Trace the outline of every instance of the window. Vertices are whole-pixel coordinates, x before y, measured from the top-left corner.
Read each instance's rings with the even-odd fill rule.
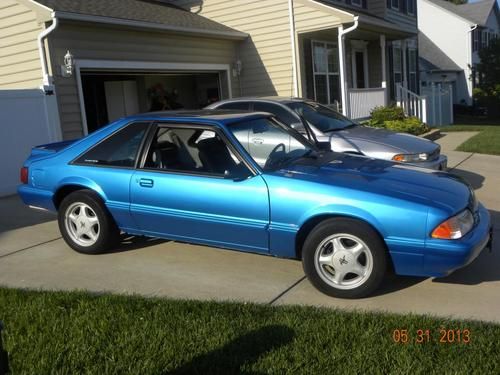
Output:
[[[415,0],[407,0],[407,13],[411,15],[415,15]]]
[[[486,31],[481,31],[481,48],[486,48],[488,45],[488,32]]]
[[[319,102],[325,104],[330,104],[340,100],[340,85],[339,72],[338,49],[336,44],[326,42],[312,41],[312,50],[314,86],[314,99]]]
[[[267,112],[275,115],[277,119],[285,124],[289,125],[300,122],[300,120],[287,110],[288,109],[283,108],[279,105],[271,103],[261,102],[254,102],[253,107],[254,110],[257,111]]]
[[[223,104],[217,107],[217,109],[237,110],[249,110],[249,102],[245,102],[235,101],[237,102],[232,102]]]
[[[306,121],[324,133],[340,130],[357,125],[342,115],[324,106],[311,102],[293,102],[288,104],[289,107],[302,116],[303,116]]]
[[[149,123],[132,123],[107,138],[76,159],[74,163],[119,167],[134,167],[138,152],[143,138],[149,126]]]
[[[394,9],[399,10],[399,1],[401,0],[390,0],[390,5],[392,9]]]
[[[472,32],[473,36],[473,52],[477,52],[479,49],[479,32],[477,29]]]
[[[145,163],[144,168],[148,169],[177,172],[201,174],[206,174],[218,176],[235,176],[244,173],[248,174],[248,170],[240,161],[230,149],[220,135],[213,130],[201,128],[190,128],[160,125],[156,131],[148,151]]]
[[[356,6],[361,7],[363,6],[362,1],[363,0],[351,0],[351,4]]]
[[[400,46],[398,45],[393,45],[393,74],[394,88],[394,92],[397,92],[397,88],[396,90],[397,85],[402,83],[402,50]]]

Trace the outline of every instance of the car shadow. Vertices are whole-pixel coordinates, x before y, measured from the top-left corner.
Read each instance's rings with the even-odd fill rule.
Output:
[[[396,275],[392,273],[385,277],[380,287],[374,292],[369,297],[375,297],[394,293],[411,287],[424,281],[428,279],[427,277],[422,277],[400,276]]]
[[[136,250],[142,249],[164,243],[170,242],[169,240],[158,238],[139,236],[130,235],[126,234],[122,234],[118,246],[105,252],[100,254],[113,254],[126,252]]]
[[[450,169],[449,173],[457,175],[463,178],[471,185],[474,190],[476,190],[482,187],[485,179],[483,176],[476,173],[465,170],[459,169]]]
[[[224,374],[263,374],[267,373],[266,371],[260,372],[248,372],[243,370],[241,366],[250,365],[269,352],[286,345],[294,339],[295,333],[291,328],[281,325],[272,325],[257,329],[236,338],[220,348],[214,350],[196,357],[187,363],[176,369],[167,373],[172,374]]]
[[[450,275],[446,277],[433,279],[433,282],[444,283],[470,285],[476,285],[485,282],[500,281],[500,212],[494,211],[490,211],[493,227],[493,242],[491,252],[485,249],[481,253],[472,263],[465,267],[454,272]]]

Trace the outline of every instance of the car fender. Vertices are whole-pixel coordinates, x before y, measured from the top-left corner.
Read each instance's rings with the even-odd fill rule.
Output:
[[[367,223],[373,227],[384,238],[386,237],[387,233],[381,222],[369,212],[360,208],[346,205],[329,205],[316,207],[308,211],[301,216],[298,227],[302,228],[306,222],[322,216],[337,216],[346,217],[359,220]]]
[[[54,191],[54,195],[63,188],[67,186],[73,185],[80,186],[83,188],[91,190],[97,193],[105,203],[107,201],[107,197],[102,188],[93,181],[87,178],[79,176],[69,176],[71,177],[66,177],[60,181],[57,185],[56,189]]]

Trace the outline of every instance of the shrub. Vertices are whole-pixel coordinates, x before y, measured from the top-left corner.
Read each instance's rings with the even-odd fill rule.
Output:
[[[385,121],[384,126],[386,129],[397,132],[402,132],[417,135],[423,134],[430,129],[417,118],[415,117],[410,117],[402,120],[395,120]]]
[[[384,124],[386,121],[390,121],[405,120],[405,113],[401,107],[391,106],[380,106],[374,108],[371,113],[370,125],[375,126]]]

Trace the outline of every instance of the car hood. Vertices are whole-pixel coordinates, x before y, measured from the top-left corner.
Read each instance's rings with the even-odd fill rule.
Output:
[[[301,159],[277,172],[286,177],[311,181],[317,183],[332,185],[347,189],[354,189],[373,194],[388,196],[411,201],[444,210],[450,216],[470,205],[472,196],[470,187],[461,177],[445,172],[435,171],[379,159],[375,159],[359,156],[329,152],[321,154],[316,158],[310,157]]]
[[[342,138],[355,145],[365,154],[369,155],[370,151],[377,152],[383,151],[387,152],[411,154],[420,153],[433,153],[439,146],[435,143],[429,140],[419,137],[407,134],[393,132],[383,129],[365,126],[354,126],[348,128],[328,133],[331,139],[338,137]]]

